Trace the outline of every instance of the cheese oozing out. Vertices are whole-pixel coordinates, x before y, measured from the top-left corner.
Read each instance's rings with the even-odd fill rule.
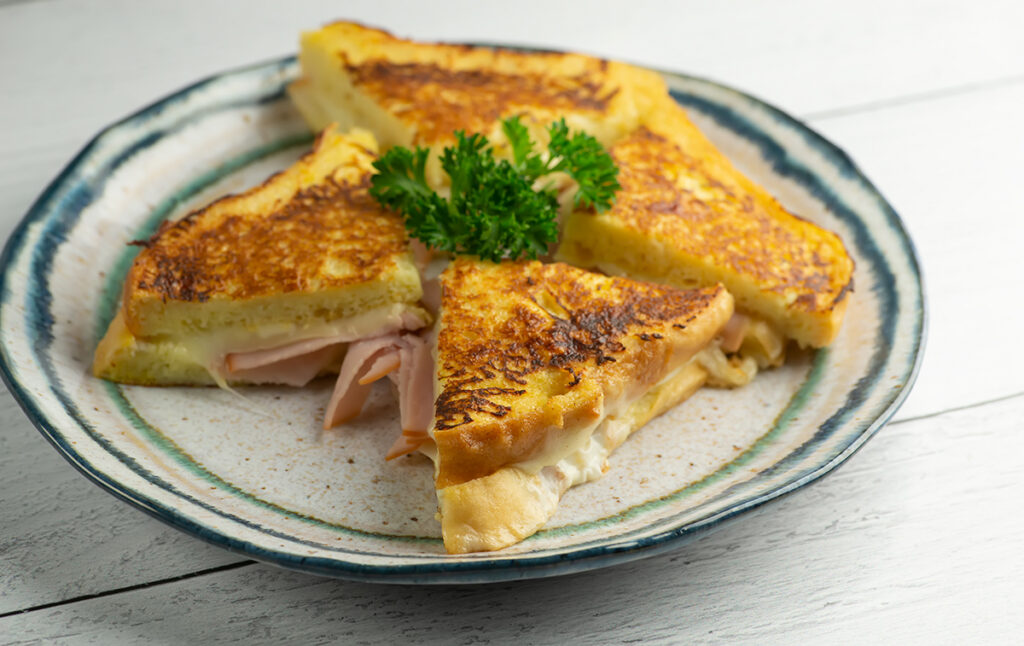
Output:
[[[340,319],[301,326],[286,322],[246,329],[222,329],[176,338],[135,339],[140,351],[145,353],[147,345],[174,346],[177,354],[206,369],[215,383],[224,388],[229,383],[278,383],[301,386],[338,360],[346,344],[362,339],[401,330],[416,330],[427,323],[427,316],[421,309],[401,303],[393,303]]]
[[[528,460],[502,467],[522,474],[514,480],[530,492],[521,498],[531,501],[534,516],[539,521],[533,532],[554,514],[561,496],[571,487],[598,479],[609,469],[608,461],[612,452],[653,416],[687,397],[705,383],[720,385],[741,385],[754,375],[737,370],[732,359],[726,359],[719,341],[715,340],[688,361],[674,369],[650,388],[624,394],[615,400],[604,402],[600,416],[591,424],[582,426],[573,433],[554,437],[536,454]],[[456,521],[464,535],[460,540],[471,547],[468,551],[495,548],[488,537],[474,543],[473,528]],[[433,441],[425,441],[419,450],[437,463],[437,453]],[[447,492],[440,489],[439,494],[442,511],[446,506]]]
[[[638,426],[634,418],[637,405],[646,398],[654,396],[678,378],[682,372],[699,363],[699,355],[672,371],[648,390],[621,396],[617,400],[605,403],[602,413],[594,423],[584,426],[569,436],[547,444],[542,451],[529,460],[511,465],[529,474],[539,475],[548,495],[556,502],[565,491],[574,486],[600,478],[608,469],[608,459],[613,451],[623,443]]]
[[[571,486],[599,478],[607,469],[607,460],[613,450],[619,446],[637,426],[633,409],[641,400],[654,396],[674,382],[683,372],[699,366],[703,374],[700,381],[723,386],[738,386],[747,383],[757,372],[757,363],[750,357],[727,357],[717,340],[670,372],[649,389],[623,393],[617,399],[603,403],[602,412],[592,424],[582,426],[571,433],[552,436],[540,451],[528,460],[509,465],[531,475],[539,474],[551,483],[558,483],[558,496]],[[429,347],[429,352],[421,355],[419,361],[430,360],[430,366],[417,365],[414,369],[418,372],[428,369],[435,373],[430,401],[411,403],[403,399],[414,397],[424,398],[426,392],[414,393],[399,389],[400,404],[405,407],[431,410],[440,388],[436,375],[436,326],[429,330],[419,332],[420,339]],[[417,429],[403,428],[403,436],[395,445],[405,447],[400,454],[419,451],[436,463],[438,458],[432,426],[420,425]],[[387,457],[394,458],[396,448]]]

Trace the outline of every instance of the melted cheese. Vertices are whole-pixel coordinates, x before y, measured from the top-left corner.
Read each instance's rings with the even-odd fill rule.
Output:
[[[539,454],[529,460],[508,466],[514,467],[530,475],[539,475],[544,491],[538,498],[551,499],[553,506],[566,490],[573,486],[599,478],[607,469],[608,456],[628,437],[634,427],[630,409],[647,395],[670,383],[697,358],[695,358],[671,372],[649,390],[622,397],[605,406],[603,413],[595,423],[583,426],[568,435],[561,435],[549,442]],[[421,452],[437,463],[437,451],[433,442],[429,442],[420,447]]]
[[[610,405],[597,423],[582,428],[567,439],[549,446],[539,455],[529,461],[513,465],[530,474],[539,474],[548,491],[548,495],[558,498],[570,487],[600,478],[608,468],[608,457],[621,444],[635,428],[632,417],[632,408],[646,396],[668,385],[693,363],[700,365],[708,374],[708,381],[714,383],[730,383],[737,378],[737,368],[729,364],[717,344],[711,344],[687,363],[681,366],[662,379],[649,390],[628,398],[624,397]],[[752,378],[758,368],[751,358],[743,361],[747,372],[741,374]]]
[[[530,511],[542,523],[553,514],[561,496],[573,486],[598,479],[607,471],[609,455],[654,411],[664,410],[650,403],[657,400],[661,390],[668,388],[687,370],[693,370],[696,364],[711,383],[739,385],[738,381],[749,380],[757,372],[757,364],[751,359],[727,359],[717,342],[713,342],[691,359],[668,374],[651,388],[626,394],[606,404],[596,423],[582,426],[572,433],[555,435],[534,458],[502,468],[502,472],[521,474],[515,479],[518,487],[529,489],[518,493],[521,499],[531,500]],[[492,537],[479,535],[476,526],[481,520],[471,512],[466,519],[448,518],[445,522],[458,528],[460,545],[470,545],[467,550],[494,549]],[[437,468],[438,454],[431,428],[428,432],[430,438],[419,446],[418,451],[430,458]],[[433,358],[436,366],[436,327],[430,333]],[[460,509],[465,514],[472,506],[448,504],[449,513]],[[473,486],[469,482],[444,491]],[[440,387],[435,370],[435,396]],[[479,482],[494,479],[488,476]],[[446,507],[442,498],[440,507]]]
[[[174,352],[207,369],[216,383],[223,387],[230,376],[225,365],[225,358],[230,354],[266,350],[301,341],[322,338],[343,338],[358,339],[376,335],[387,329],[402,329],[403,319],[411,314],[424,318],[419,309],[402,303],[396,303],[366,311],[354,316],[300,327],[290,323],[261,326],[253,329],[217,330],[208,333],[178,339],[160,338],[149,340],[136,339],[138,344],[143,351],[147,344],[173,347]]]

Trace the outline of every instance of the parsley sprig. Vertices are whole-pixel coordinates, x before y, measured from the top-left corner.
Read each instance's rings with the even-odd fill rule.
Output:
[[[538,189],[534,188],[538,179],[555,172],[563,172],[575,181],[579,187],[574,199],[574,206],[603,211],[610,207],[618,188],[617,167],[598,141],[583,132],[570,133],[564,119],[548,127],[550,139],[547,155],[537,152],[527,129],[516,116],[502,121],[502,128],[511,149],[512,159],[497,159],[487,138],[480,134],[455,133],[455,145],[444,149],[440,159],[442,168],[450,178],[450,197],[446,199],[430,188],[424,176],[430,150],[419,147],[413,150],[402,147],[394,147],[373,163],[378,173],[372,177],[370,193],[379,203],[402,214],[409,234],[429,247],[451,253],[473,255],[497,262],[504,258],[535,257],[546,253],[548,245],[556,241],[558,204],[556,190],[550,182]]]

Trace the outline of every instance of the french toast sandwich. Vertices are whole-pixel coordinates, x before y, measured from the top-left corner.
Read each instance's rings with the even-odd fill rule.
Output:
[[[327,427],[339,408],[344,419],[357,415],[364,399],[358,388],[397,371],[403,431],[387,455],[388,460],[417,450],[433,459],[442,537],[449,553],[497,550],[535,534],[552,516],[563,493],[574,485],[596,479],[609,468],[608,457],[626,438],[653,418],[686,399],[707,381],[729,379],[713,356],[720,352],[716,339],[733,314],[733,297],[719,285],[687,290],[598,274],[559,263],[545,264],[538,261],[491,262],[457,256],[441,273],[439,314],[430,333],[359,343],[347,355],[329,411]]]
[[[434,457],[442,532],[447,550],[456,553],[503,548],[536,532],[553,514],[560,497],[570,486],[598,478],[608,467],[607,456],[634,431],[689,396],[703,384],[708,374],[696,358],[712,341],[733,314],[733,298],[720,286],[685,290],[596,274],[563,264],[526,261],[495,263],[457,258],[441,275],[442,297],[437,331],[435,405],[427,452]]]
[[[502,142],[501,119],[519,115],[536,140],[544,141],[544,127],[563,117],[570,129],[588,132],[606,146],[638,127],[644,114],[668,91],[658,74],[623,63],[578,54],[549,52],[530,52],[499,48],[409,41],[353,22],[338,22],[303,35],[299,55],[303,76],[289,87],[290,96],[314,131],[330,122],[366,128],[375,133],[383,150],[395,146],[431,147],[435,158],[442,148],[454,141],[454,131],[485,135],[493,142]],[[438,184],[443,177],[435,163],[431,168],[431,179]]]
[[[620,189],[615,207],[601,214],[582,209],[565,218],[557,259],[571,264],[684,287],[722,283],[737,299],[739,333],[731,335],[761,367],[781,364],[789,338],[806,347],[827,346],[838,332],[852,285],[853,262],[838,236],[788,212],[764,189],[741,173],[689,120],[656,72],[582,55],[415,42],[355,23],[339,22],[303,35],[300,56],[303,76],[289,88],[292,98],[313,128],[331,119],[373,129],[384,147],[416,145],[438,149],[452,142],[454,130],[485,134],[501,149],[500,119],[517,114],[528,125],[535,140],[544,141],[543,125],[564,117],[571,128],[592,134],[612,152],[619,169]],[[427,167],[434,186],[444,182],[437,163]]]
[[[342,134],[330,127],[319,136],[313,150],[292,166],[240,195],[227,196],[176,221],[164,223],[142,246],[128,273],[119,310],[95,352],[93,371],[96,376],[124,383],[148,385],[189,385],[237,383],[302,383],[336,366],[346,342],[387,331],[418,328],[428,323],[429,316],[418,304],[422,288],[400,217],[381,208],[367,193],[377,142],[365,130]]]
[[[758,355],[760,365],[778,362],[779,339],[791,339],[808,348],[828,345],[838,333],[852,287],[854,263],[837,235],[791,213],[764,189],[744,175],[691,123],[683,109],[667,97],[660,107],[650,112],[642,127],[614,144],[609,151],[618,166],[620,189],[613,207],[602,213],[575,211],[567,217],[556,259],[572,264],[683,287],[722,283],[736,299],[736,309],[747,317],[748,324],[758,326],[764,347]]]
[[[738,171],[688,119],[658,74],[621,63],[575,54],[415,42],[351,22],[338,22],[302,36],[301,75],[287,91],[311,128],[324,129],[310,155],[242,195],[229,196],[162,227],[145,242],[127,277],[120,308],[95,353],[93,372],[101,378],[141,385],[278,383],[302,385],[321,373],[339,374],[323,423],[326,430],[358,416],[374,382],[387,376],[397,384],[402,429],[387,459],[419,451],[432,458],[444,546],[451,554],[501,549],[531,536],[549,521],[569,487],[598,478],[608,469],[609,456],[630,434],[706,385],[742,386],[761,368],[782,364],[789,340],[809,348],[827,346],[837,335],[852,287],[853,262],[838,236],[788,212],[769,193]],[[370,194],[378,148],[421,146],[432,151],[426,175],[432,188],[447,194],[439,157],[460,132],[486,135],[498,156],[510,154],[501,121],[517,116],[537,142],[547,141],[549,123],[564,119],[568,128],[589,133],[608,149],[618,168],[616,200],[609,208],[574,208],[559,195],[566,217],[554,264],[514,260],[497,263],[456,256],[440,274],[438,303],[428,309],[420,274],[433,252],[423,247],[419,266],[413,257],[402,216],[379,205]]]

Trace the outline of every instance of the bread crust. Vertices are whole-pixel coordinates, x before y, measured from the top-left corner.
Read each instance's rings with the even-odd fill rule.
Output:
[[[313,150],[292,166],[239,195],[226,196],[176,221],[164,223],[150,239],[138,243],[143,247],[127,275],[123,296],[124,319],[129,330],[138,337],[185,334],[205,329],[248,328],[279,321],[284,314],[291,322],[337,318],[393,300],[418,300],[421,291],[401,218],[379,206],[367,192],[377,145],[369,132],[356,132],[344,135],[329,127],[319,136]]]
[[[853,283],[854,264],[839,236],[786,211],[768,192],[738,171],[690,121],[678,105],[669,100],[645,120],[645,126],[614,145],[610,151],[619,168],[620,189],[613,207],[604,213],[575,212],[568,219],[557,258],[570,262],[683,287],[721,282],[737,298],[737,307],[766,319],[787,336],[806,346],[821,347],[831,342],[839,330]]]
[[[620,400],[635,398],[687,361],[713,338],[732,314],[733,299],[721,286],[687,290],[598,275],[559,263],[520,262],[490,263],[458,258],[442,275],[442,304],[437,350],[438,384],[433,437],[437,447],[437,485],[439,489],[486,476],[505,466],[530,460],[555,444],[573,441],[572,434],[593,425]]]
[[[373,136],[364,130],[342,134],[331,126],[319,135],[312,151],[290,167],[240,195],[227,196],[176,221],[164,223],[152,237],[139,243],[143,247],[127,273],[121,305],[94,355],[93,374],[118,382],[146,385],[204,385],[225,382],[210,373],[225,353],[262,349],[327,332],[332,324],[343,324],[368,313],[406,309],[429,321],[429,316],[416,305],[423,292],[400,216],[381,208],[367,193],[377,146]]]
[[[438,490],[438,496],[444,544],[448,553],[464,553],[502,549],[534,534],[553,516],[561,496],[570,484],[557,470],[547,474],[529,473],[517,466],[502,468],[487,476]],[[610,439],[609,451],[617,447],[630,435],[652,419],[687,399],[705,382],[706,374],[696,363],[690,363],[674,378],[645,395],[620,415],[620,419],[628,420],[627,431]]]
[[[642,114],[667,90],[658,74],[626,64],[580,54],[411,41],[396,37],[385,31],[350,22],[338,22],[302,36],[300,59],[304,75],[293,89],[293,95],[300,95],[299,107],[311,125],[318,128],[325,117],[375,129],[383,145],[438,145],[452,141],[455,130],[498,136],[500,119],[519,114],[527,123],[544,126],[563,116],[573,128],[587,130],[607,144],[638,126]],[[311,99],[309,91],[320,96],[320,100]]]

